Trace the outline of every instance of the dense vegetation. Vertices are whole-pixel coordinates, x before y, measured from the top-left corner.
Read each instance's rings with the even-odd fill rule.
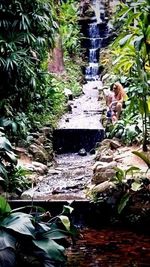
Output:
[[[150,129],[150,88],[149,90],[150,82],[150,27],[149,23],[150,1],[144,0],[145,1],[137,0],[132,1],[126,1],[126,3],[121,3],[117,8],[117,15],[115,19],[116,31],[118,36],[110,47],[112,55],[111,62],[112,60],[112,68],[113,72],[112,75],[113,81],[119,79],[125,87],[129,98],[126,104],[126,108],[121,120],[115,126],[112,133],[112,136],[117,133],[118,138],[120,136],[126,144],[130,144],[135,140],[139,142],[143,141],[143,150],[146,151],[147,147]]]
[[[20,139],[24,139],[25,143],[30,132],[37,131],[41,127],[45,125],[52,127],[56,125],[58,118],[62,115],[66,108],[66,98],[64,90],[66,88],[71,90],[74,96],[81,94],[81,71],[79,67],[80,61],[80,40],[79,42],[80,31],[78,23],[78,1],[70,0],[66,1],[40,0],[31,1],[29,0],[7,0],[9,1],[2,0],[0,3],[0,128],[0,172],[1,180],[5,182],[5,187],[6,191],[10,192],[18,188],[25,187],[23,170],[16,169],[17,160],[13,152],[12,144],[16,145]],[[54,49],[56,48],[58,38],[61,43],[61,50],[63,67],[63,71],[55,73],[49,71],[49,66]],[[23,177],[20,180],[19,176]],[[11,141],[10,143],[7,138]]]
[[[81,93],[80,83],[81,79],[81,73],[79,68],[80,60],[80,44],[79,40],[80,32],[78,24],[78,0],[63,1],[55,0],[1,0],[0,5],[0,120],[0,181],[4,188],[5,192],[12,192],[28,187],[27,181],[24,181],[24,173],[22,169],[16,168],[17,160],[11,144],[8,140],[8,135],[14,141],[27,136],[29,131],[36,130],[44,124],[54,126],[59,118],[65,110],[66,99],[64,89],[71,89],[75,96]],[[126,144],[131,144],[136,139],[140,137],[143,142],[143,150],[147,151],[149,125],[150,121],[150,92],[149,88],[150,80],[150,27],[149,22],[150,0],[135,0],[122,3],[118,6],[116,21],[116,30],[118,37],[111,46],[113,73],[111,82],[119,79],[124,84],[129,97],[123,117],[113,128],[112,134],[120,135]],[[37,207],[30,215],[17,210],[12,211],[5,199],[0,197],[0,222],[1,240],[0,261],[3,266],[19,266],[27,260],[28,256],[32,256],[31,261],[43,266],[53,266],[56,261],[59,265],[65,260],[64,251],[67,237],[72,235],[72,230],[66,211],[54,218],[50,218],[48,213],[37,213]],[[126,205],[140,189],[145,190],[149,184],[146,177],[137,180],[133,177],[127,183],[126,176],[129,172],[138,170],[132,166],[130,169],[124,170],[117,168],[114,183],[117,189],[113,204],[117,206],[119,215]],[[54,48],[60,48],[62,69],[59,73],[49,72],[51,61],[55,60]],[[108,195],[102,193],[97,198],[99,202],[112,203],[112,194]],[[149,159],[141,154],[149,169],[150,167]],[[147,194],[146,201],[150,198]]]
[[[77,65],[76,61],[79,55],[79,44],[78,39],[80,33],[77,21],[77,2],[70,0],[66,3],[59,1],[40,0],[32,1],[28,0],[24,1],[4,1],[2,0],[0,4],[0,75],[1,79],[0,88],[0,111],[1,115],[0,120],[0,126],[6,127],[12,130],[14,134],[21,134],[25,135],[28,130],[39,123],[44,124],[46,121],[51,123],[56,121],[57,117],[61,115],[64,110],[65,97],[63,92],[63,88],[68,87],[78,94],[80,90],[80,84],[75,77],[80,77],[80,70],[76,67]],[[57,75],[57,79],[54,75],[48,73],[48,64],[50,52],[55,46],[55,41],[58,34],[62,40],[62,48],[64,59],[64,71],[63,75]],[[68,63],[73,55],[75,55],[70,64]],[[77,72],[79,75],[73,75]]]
[[[18,267],[22,265],[27,266],[46,267],[63,266],[66,260],[65,249],[71,242],[71,238],[75,235],[76,229],[72,224],[69,218],[71,213],[73,209],[68,206],[64,206],[63,211],[58,215],[54,217],[51,217],[50,213],[39,207],[24,207],[14,210],[12,210],[6,200],[0,195],[0,232],[1,236],[0,241],[0,265],[4,267]]]

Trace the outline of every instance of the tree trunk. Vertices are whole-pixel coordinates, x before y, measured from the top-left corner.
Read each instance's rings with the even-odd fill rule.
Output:
[[[63,54],[62,43],[61,36],[59,35],[57,35],[55,42],[55,46],[52,52],[51,58],[50,58],[48,66],[48,71],[52,73],[61,73],[65,70],[64,65]]]

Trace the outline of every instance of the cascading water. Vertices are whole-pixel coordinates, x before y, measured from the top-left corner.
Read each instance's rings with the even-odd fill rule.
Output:
[[[100,52],[100,48],[104,46],[106,35],[107,37],[108,31],[108,27],[107,22],[108,24],[108,19],[105,4],[103,0],[93,0],[88,7],[89,10],[90,8],[90,15],[86,21],[86,19],[82,21],[82,30],[84,34],[84,43],[83,47],[85,47],[87,51],[86,55],[87,55],[88,64],[85,68],[84,75],[85,73],[85,80],[90,81],[94,80],[98,80],[100,77],[100,67],[99,60]],[[91,15],[92,12],[92,17]]]

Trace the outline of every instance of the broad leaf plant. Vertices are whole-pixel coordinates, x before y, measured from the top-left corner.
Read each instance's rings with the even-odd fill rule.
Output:
[[[128,92],[130,103],[130,111],[138,113],[141,115],[143,127],[142,126],[143,136],[143,150],[147,151],[147,143],[148,136],[150,129],[150,0],[135,0],[133,1],[129,0],[125,3],[121,3],[118,10],[116,20],[120,22],[121,26],[118,36],[114,42],[112,48],[113,48],[112,52],[114,56],[114,60],[113,63],[114,67],[114,71],[121,76],[127,76],[129,81],[129,86]]]

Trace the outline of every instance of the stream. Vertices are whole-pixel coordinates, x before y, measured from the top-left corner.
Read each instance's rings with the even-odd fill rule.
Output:
[[[115,228],[111,227],[113,228],[109,228],[98,230],[85,228],[80,232],[80,236],[76,243],[77,244],[72,247],[67,250],[68,259],[66,267],[146,267],[150,266],[150,237],[142,233],[132,231],[125,228]]]
[[[38,182],[38,185],[34,189],[34,199],[51,200],[74,200],[85,199],[85,189],[87,185],[91,182],[92,168],[92,164],[94,155],[88,155],[84,157],[77,155],[79,154],[72,153],[68,154],[57,155],[56,158],[57,166],[54,168],[50,168],[48,173],[42,180]],[[30,190],[27,192],[31,191],[33,190]]]

